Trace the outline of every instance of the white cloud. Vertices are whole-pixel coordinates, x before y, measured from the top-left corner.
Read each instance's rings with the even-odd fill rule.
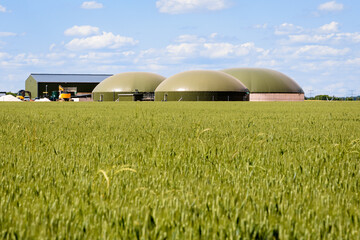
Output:
[[[325,33],[338,32],[338,27],[339,23],[334,21],[332,22],[324,25],[319,28],[320,31]]]
[[[54,43],[49,46],[49,51],[52,51],[56,46],[56,44]]]
[[[154,56],[160,53],[159,52],[157,49],[151,48],[149,49],[140,51],[139,56],[141,58],[147,56]]]
[[[319,43],[323,42],[340,43],[344,43],[344,41],[350,42],[353,43],[359,43],[360,41],[360,33],[356,32],[354,33],[338,33],[320,34],[316,34],[312,35],[308,34],[290,35],[289,36],[289,41],[292,43]]]
[[[229,5],[226,0],[158,0],[156,3],[156,7],[158,8],[160,12],[164,13],[173,14],[179,14],[197,11],[202,10],[207,10],[212,11],[224,9],[228,7]]]
[[[197,50],[198,44],[194,43],[180,43],[182,44],[174,45],[169,45],[166,47],[166,51],[171,55],[178,57],[186,57],[193,56]]]
[[[141,70],[146,71],[159,71],[167,68],[166,66],[157,64],[148,64],[146,65],[137,67]]]
[[[202,54],[203,56],[211,58],[225,58],[234,53],[236,50],[234,45],[229,43],[205,43],[203,46],[204,50],[203,48]]]
[[[179,44],[171,44],[166,47],[166,53],[175,59],[195,58],[202,57],[211,59],[226,58],[231,58],[248,55],[253,52],[256,53],[260,53],[260,55],[266,54],[266,51],[263,49],[255,47],[255,44],[251,42],[240,44],[234,44],[226,42],[211,42],[212,38],[208,39],[203,38],[199,38],[195,35],[185,35],[190,37],[180,39],[185,39],[190,42],[182,42]],[[198,40],[201,39],[201,41]]]
[[[128,45],[135,45],[139,42],[130,37],[126,37],[118,35],[114,35],[113,33],[109,32],[103,32],[101,35],[93,36],[85,38],[75,38],[65,45],[67,49],[72,50],[96,49],[108,48],[113,49],[119,48]]]
[[[0,59],[3,59],[11,57],[9,56],[11,55],[5,52],[0,52]]]
[[[323,43],[325,42],[329,44],[340,44],[345,42],[350,43],[360,43],[360,32],[351,32],[353,33],[345,32],[339,32],[339,22],[333,21],[317,28],[311,29],[305,29],[300,26],[296,26],[292,24],[285,23],[275,28],[274,34],[285,37],[278,42],[284,45],[294,43]],[[285,38],[288,38],[287,41]]]
[[[185,34],[183,35],[178,36],[175,40],[175,42],[179,42],[198,43],[204,43],[208,41],[215,41],[216,37],[217,39],[219,35],[218,33],[212,33],[207,37],[200,37],[196,35]]]
[[[133,51],[125,51],[121,53],[122,55],[127,57],[130,56],[134,55],[136,53]]]
[[[286,35],[290,34],[301,33],[303,30],[303,28],[299,26],[294,26],[296,25],[288,23],[284,23],[275,28],[275,34],[278,35]]]
[[[329,40],[335,36],[334,34],[320,35],[312,35],[303,34],[299,35],[289,35],[289,38],[290,42],[295,43],[316,43],[323,42]]]
[[[34,67],[38,67],[41,69],[46,69],[50,68],[54,66],[58,67],[67,64],[69,64],[69,60],[74,59],[76,55],[69,53],[63,52],[55,53],[45,54],[21,53],[13,56],[9,54],[5,53],[3,57],[1,57],[2,54],[0,53],[0,59],[3,59],[0,62],[0,67],[3,67],[7,69],[12,69],[9,71],[14,72],[14,69],[18,69],[24,67],[30,67],[30,69],[34,69]],[[70,65],[74,63],[71,61]]]
[[[278,68],[291,69],[298,71],[304,72],[325,71],[340,69],[340,67],[345,65],[345,63],[350,57],[352,53],[351,48],[335,48],[330,46],[324,45],[303,45],[305,46],[291,47],[285,46],[281,47],[277,47],[271,51],[268,55],[264,55],[264,57],[258,58],[266,62],[275,60]]]
[[[6,37],[15,36],[18,34],[11,32],[0,32],[0,37]]]
[[[0,12],[7,12],[6,8],[4,6],[0,5]]]
[[[331,12],[332,11],[339,11],[343,10],[344,6],[343,4],[337,3],[335,2],[337,1],[331,1],[324,3],[318,6],[318,10],[323,11]]]
[[[95,1],[86,1],[88,2],[83,2],[81,6],[81,8],[86,9],[98,9],[103,8],[103,4],[102,3],[98,3]]]
[[[360,66],[360,58],[353,58],[355,59],[350,59],[346,61],[346,64]]]
[[[253,26],[255,29],[267,29],[268,25],[269,24],[265,23],[263,24],[257,24]]]
[[[171,44],[167,46],[164,50],[160,50],[156,51],[154,50],[143,52],[142,57],[146,55],[153,56],[157,56],[164,54],[160,57],[166,58],[169,57],[175,61],[186,59],[193,58],[223,59],[229,59],[239,57],[246,56],[250,54],[255,54],[259,56],[264,56],[269,52],[261,48],[256,47],[253,42],[249,42],[241,44],[235,44],[227,42],[216,42],[215,39],[218,35],[217,33],[213,33],[206,37],[200,37],[196,35],[181,35],[174,41],[179,44]]]
[[[87,36],[97,34],[99,33],[99,29],[100,28],[87,25],[79,26],[76,25],[72,27],[66,30],[65,30],[64,34],[67,36]]]
[[[348,53],[350,50],[349,48],[339,49],[333,48],[328,46],[316,45],[307,45],[302,47],[295,52],[295,55],[298,56],[302,55],[309,56],[321,57],[326,56],[342,56]]]
[[[218,35],[218,33],[212,33],[211,35],[210,33],[210,38],[212,38],[212,39],[217,37]]]
[[[57,60],[62,59],[62,60],[66,59],[67,60],[76,58],[77,55],[73,53],[59,52],[55,52],[47,54],[45,56],[46,59],[53,60]]]
[[[206,57],[213,58],[221,58],[236,57],[249,55],[251,52],[264,53],[264,50],[260,48],[256,48],[254,43],[250,42],[242,44],[220,43],[205,43],[203,46],[204,50],[202,51],[202,55]]]
[[[268,60],[266,61],[259,61],[255,63],[255,66],[260,67],[271,68],[277,66],[281,65],[280,64],[278,61],[274,60]]]
[[[118,61],[118,59],[125,56],[127,57],[132,55],[135,54],[133,51],[128,51],[124,52],[90,52],[86,54],[82,55],[79,56],[80,59],[84,59],[94,61],[100,61],[104,63],[110,63]]]
[[[335,40],[340,41],[346,40],[350,41],[354,43],[359,43],[360,41],[360,33],[358,32],[354,32],[356,33],[337,33],[334,38]]]
[[[192,35],[184,34],[186,35],[181,35],[177,37],[176,42],[193,42],[191,43],[198,42],[204,42],[207,40],[204,38],[200,38],[196,35]]]

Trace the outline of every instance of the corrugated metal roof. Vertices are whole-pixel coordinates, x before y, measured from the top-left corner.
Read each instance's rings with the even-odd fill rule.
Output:
[[[98,83],[107,78],[113,75],[111,74],[44,74],[32,73],[31,76],[38,82],[47,82],[52,83],[50,82],[63,83],[71,82],[80,83]]]

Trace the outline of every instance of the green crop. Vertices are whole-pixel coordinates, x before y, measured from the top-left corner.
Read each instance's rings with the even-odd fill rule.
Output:
[[[227,102],[177,102],[31,103],[0,103],[0,238],[7,239],[248,239],[359,239],[360,233],[360,104],[356,102],[287,102],[283,103]]]

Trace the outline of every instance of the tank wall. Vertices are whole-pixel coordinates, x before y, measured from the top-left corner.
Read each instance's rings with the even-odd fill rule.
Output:
[[[132,92],[93,92],[92,95],[93,101],[154,101],[154,92],[140,92],[136,93]]]
[[[183,91],[185,92],[155,92],[155,101],[248,101],[248,94],[244,92],[187,92]]]
[[[250,93],[250,101],[304,101],[304,94],[302,93]]]
[[[134,94],[130,92],[94,92],[92,93],[93,99],[93,101],[129,101],[133,101],[134,99],[135,98],[131,95],[122,95],[124,94]],[[120,93],[121,95],[119,95]],[[101,98],[103,99],[100,99]]]

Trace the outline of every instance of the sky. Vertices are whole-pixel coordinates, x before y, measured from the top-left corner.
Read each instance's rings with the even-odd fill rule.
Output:
[[[108,73],[113,74],[131,71],[140,71],[153,72],[169,77],[182,71],[203,69],[216,70],[238,67],[257,67],[273,69],[282,72],[295,80],[303,89],[307,97],[322,94],[341,96],[351,96],[360,95],[360,7],[359,0],[338,0],[334,1],[320,0],[255,0],[251,1],[237,0],[100,0],[93,1],[72,0],[0,0],[0,91],[17,91],[25,88],[25,80],[32,73]]]

